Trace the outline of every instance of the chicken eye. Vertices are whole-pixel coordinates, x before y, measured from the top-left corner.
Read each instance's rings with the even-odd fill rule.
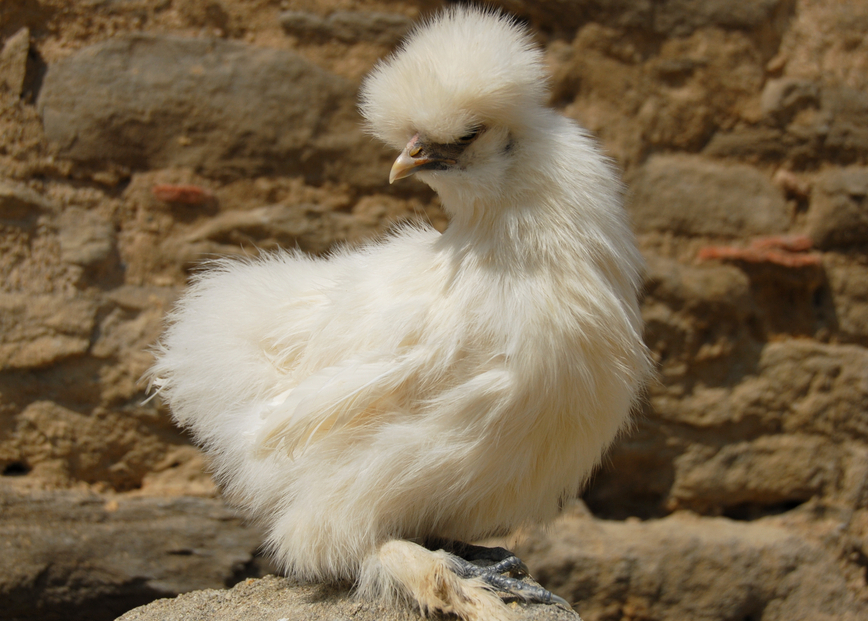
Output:
[[[481,132],[483,128],[481,127],[476,127],[471,130],[466,134],[458,138],[456,142],[458,144],[468,144],[472,142]]]

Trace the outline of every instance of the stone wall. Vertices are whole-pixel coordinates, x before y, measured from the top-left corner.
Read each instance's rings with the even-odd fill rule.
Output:
[[[631,215],[649,266],[643,312],[660,373],[632,430],[614,448],[583,498],[550,531],[528,531],[513,539],[540,580],[575,603],[585,619],[856,619],[868,614],[868,7],[860,0],[505,0],[500,4],[532,25],[551,65],[551,104],[590,129],[625,172]],[[361,131],[354,98],[361,78],[406,32],[414,19],[441,5],[433,0],[289,0],[4,0],[0,10],[0,303],[0,523],[6,555],[0,593],[16,593],[15,619],[109,619],[150,598],[199,588],[225,586],[267,570],[250,538],[230,534],[200,456],[141,382],[162,320],[196,265],[210,256],[251,254],[287,246],[318,254],[380,234],[398,222],[421,217],[441,229],[448,224],[432,193],[416,181],[387,185],[391,154]],[[86,544],[107,536],[140,555],[119,571],[118,548]],[[134,528],[136,545],[113,533],[122,524],[152,523],[157,510],[166,528]],[[141,545],[160,533],[174,533],[173,545]]]

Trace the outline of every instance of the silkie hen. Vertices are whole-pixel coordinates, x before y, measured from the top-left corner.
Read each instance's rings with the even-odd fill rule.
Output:
[[[180,425],[189,428],[207,452],[226,495],[268,526],[268,548],[287,574],[307,581],[352,580],[363,596],[406,598],[424,611],[452,612],[464,619],[498,619],[510,616],[497,591],[533,600],[559,599],[498,573],[516,565],[517,559],[500,557],[492,570],[481,570],[457,555],[475,549],[450,542],[475,540],[555,517],[563,500],[575,496],[628,418],[649,369],[637,300],[642,262],[621,206],[620,185],[610,165],[581,128],[548,108],[544,61],[524,28],[500,13],[472,8],[451,8],[416,29],[394,55],[377,66],[363,84],[360,107],[372,133],[400,151],[389,180],[415,175],[436,191],[452,221],[443,235],[425,226],[407,226],[382,241],[320,259],[286,251],[247,261],[224,260],[199,274],[171,316],[150,376]]]

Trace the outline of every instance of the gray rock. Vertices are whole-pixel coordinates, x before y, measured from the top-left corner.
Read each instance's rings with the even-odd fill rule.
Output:
[[[87,266],[96,264],[106,260],[115,247],[115,233],[113,224],[92,211],[75,208],[67,208],[61,215],[59,219],[59,233],[62,260],[78,265]]]
[[[0,547],[4,560],[0,581],[0,598],[3,602],[3,618],[12,621],[34,620],[47,621],[108,621],[130,609],[154,599],[197,589],[225,587],[257,572],[254,553],[260,542],[259,532],[242,526],[241,520],[218,500],[201,498],[124,498],[73,492],[32,492],[24,496],[0,485]]]
[[[763,115],[770,118],[779,123],[787,123],[796,112],[807,107],[820,107],[820,87],[813,81],[794,78],[781,78],[768,81],[763,90],[761,98],[761,110]]]
[[[98,43],[48,67],[38,102],[47,138],[59,145],[62,155],[86,164],[112,162],[138,169],[184,166],[223,176],[269,173],[301,175],[314,182],[330,178],[369,185],[385,183],[389,159],[378,162],[383,151],[362,133],[355,105],[355,88],[350,82],[323,70],[294,53],[219,40],[137,34]]]
[[[821,174],[816,183],[812,194],[807,221],[807,232],[819,248],[830,248],[868,243],[868,167],[854,167],[832,169]]]
[[[763,125],[738,128],[732,131],[722,131],[715,133],[703,150],[704,154],[714,158],[722,158],[748,160],[758,159],[780,161],[796,161],[813,160],[821,146],[822,139],[815,136],[796,138],[781,128]]]
[[[547,2],[534,2],[526,0],[500,0],[499,4],[512,13],[530,18],[534,23],[546,28],[569,31],[574,30],[589,22],[596,22],[614,25],[647,29],[653,24],[654,4],[653,0],[551,0]]]
[[[292,10],[281,13],[280,22],[286,32],[303,39],[335,39],[346,43],[367,42],[389,45],[397,43],[412,27],[412,20],[401,14],[372,11],[335,11],[325,17],[306,11]]]
[[[822,108],[824,112],[817,131],[823,135],[825,149],[831,159],[847,163],[855,161],[864,161],[868,155],[868,94],[864,90],[842,86],[824,88],[822,94]]]
[[[667,231],[680,235],[733,237],[779,233],[789,229],[790,221],[784,197],[763,174],[751,166],[721,164],[691,156],[662,155],[653,157],[626,181],[633,191],[628,205],[635,225],[640,232]]]
[[[846,341],[859,343],[863,346],[868,346],[868,266],[861,264],[848,264],[839,256],[829,258],[826,272],[839,331]]]
[[[179,292],[174,289],[162,287],[148,286],[123,285],[106,293],[106,299],[127,311],[143,311],[155,308],[166,309],[170,307],[176,299]]]
[[[719,382],[733,372],[740,360],[749,359],[753,340],[747,327],[756,321],[757,307],[751,295],[749,278],[743,271],[733,266],[708,263],[700,265],[685,265],[673,260],[651,256],[648,261],[643,309],[646,342],[660,357],[660,372],[672,382],[688,373],[701,377],[704,382]]]
[[[248,621],[281,621],[286,620],[331,621],[417,621],[424,617],[403,605],[391,606],[355,599],[346,586],[342,587],[319,585],[298,585],[287,579],[269,576],[258,580],[250,579],[227,591],[215,590],[201,591],[184,595],[172,600],[164,599],[131,611],[119,618],[118,621],[234,621],[241,619]],[[513,603],[514,621],[581,621],[580,616],[559,606],[527,605]]]

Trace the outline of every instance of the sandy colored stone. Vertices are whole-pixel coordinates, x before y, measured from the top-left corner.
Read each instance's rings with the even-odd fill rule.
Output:
[[[11,181],[0,179],[0,222],[5,224],[26,227],[32,226],[40,214],[57,210],[50,201],[33,190],[19,183]]]
[[[68,357],[84,354],[90,346],[90,335],[94,325],[97,308],[95,301],[79,296],[70,298],[62,296],[28,296],[24,294],[0,293],[0,369],[14,369],[40,367],[48,365]]]
[[[839,445],[826,438],[796,434],[762,436],[752,441],[727,444],[718,450],[708,447],[697,447],[686,452],[675,461],[675,481],[669,493],[671,506],[692,507],[704,513],[709,512],[709,507],[718,507],[736,515],[744,505],[774,506],[779,505],[797,505],[814,497],[833,495],[840,483],[842,452]]]
[[[27,27],[21,29],[6,40],[0,50],[0,95],[10,101],[14,101],[21,97],[24,88],[27,65],[27,57],[30,47],[30,33]]]
[[[219,588],[262,573],[266,567],[255,555],[260,535],[254,530],[244,528],[241,520],[218,500],[203,498],[128,498],[77,492],[31,492],[23,495],[5,482],[0,485],[0,549],[5,560],[0,585],[4,619],[38,619],[49,621],[110,621],[131,608],[151,600],[196,589]]]
[[[856,621],[868,613],[868,607],[860,594],[864,588],[841,573],[835,553],[790,526],[772,520],[750,523],[720,518],[703,518],[680,512],[661,520],[616,522],[599,520],[578,509],[573,509],[547,530],[530,531],[515,550],[530,566],[535,567],[539,580],[568,599],[589,620],[616,618],[716,620],[721,619],[761,619],[765,621],[822,620]],[[832,516],[828,528],[840,525],[845,516]]]
[[[868,149],[868,95],[858,89],[845,86],[835,86],[798,78],[783,78],[768,82],[763,91],[759,111],[763,122],[759,124],[742,125],[734,129],[716,132],[703,150],[706,155],[719,158],[734,158],[751,161],[784,161],[790,166],[813,168],[819,160],[844,164],[864,161],[864,155]]]
[[[735,424],[746,424],[749,420],[754,429],[819,434],[838,440],[852,439],[861,441],[868,436],[868,414],[865,409],[868,398],[868,355],[863,347],[848,345],[825,345],[797,339],[766,344],[757,354],[750,371],[738,377],[735,383],[717,388],[698,386],[689,394],[682,394],[676,400],[661,391],[656,407],[662,417],[684,423],[699,429],[712,429]]]
[[[120,490],[136,489],[147,474],[157,469],[168,449],[157,425],[150,425],[132,412],[125,415],[103,409],[77,411],[49,401],[34,401],[17,417],[14,429],[0,441],[0,467],[7,468],[11,463],[24,468],[30,479],[43,480],[48,487],[65,487],[82,482],[107,486]]]
[[[754,168],[744,165],[721,164],[694,157],[654,156],[640,169],[627,179],[632,189],[628,207],[638,231],[668,231],[680,235],[701,235],[723,237],[779,233],[788,230],[790,222],[784,198],[765,176]]]
[[[638,28],[667,36],[683,36],[701,28],[714,27],[748,29],[756,29],[772,21],[776,10],[780,4],[779,0],[759,0],[755,2],[744,3],[721,0],[704,1],[700,0],[672,0],[656,3],[650,0],[602,2],[587,1],[573,2],[558,0],[541,4],[522,0],[508,0],[501,3],[511,11],[532,16],[535,20],[553,28],[575,28],[585,21],[594,21]]]
[[[249,579],[228,591],[218,590],[199,591],[183,595],[172,600],[163,599],[131,611],[120,617],[117,621],[231,621],[241,618],[251,621],[264,621],[304,619],[314,621],[415,621],[425,617],[402,604],[388,605],[353,598],[347,586],[300,585],[284,578],[268,576],[261,579]],[[581,621],[578,614],[555,605],[527,605],[512,603],[510,607],[516,621]]]

